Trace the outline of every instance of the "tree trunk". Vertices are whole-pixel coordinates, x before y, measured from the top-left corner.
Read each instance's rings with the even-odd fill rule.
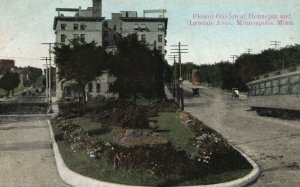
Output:
[[[85,85],[81,86],[83,97],[83,104],[86,105],[86,96],[85,89]]]
[[[6,90],[6,95],[8,99],[9,95],[10,91],[8,90]]]

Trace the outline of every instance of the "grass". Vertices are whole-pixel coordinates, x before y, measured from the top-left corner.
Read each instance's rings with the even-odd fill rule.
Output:
[[[178,185],[189,185],[212,184],[230,181],[244,176],[250,173],[251,169],[246,169],[215,174],[210,174],[206,176],[201,176],[197,179],[187,179],[177,175],[170,175],[167,177],[153,175],[149,172],[138,172],[129,170],[125,170],[120,168],[114,169],[112,165],[89,158],[84,152],[74,153],[71,150],[70,145],[63,141],[57,139],[60,152],[67,166],[72,170],[83,175],[103,181],[108,182],[131,185],[155,186]],[[192,155],[195,153],[195,149],[189,145],[189,139],[193,136],[184,126],[180,124],[179,115],[176,113],[160,113],[158,117],[153,117],[149,119],[157,121],[158,128],[157,131],[161,133],[178,149],[185,150]],[[98,137],[104,141],[113,142],[112,133],[109,126],[98,122],[94,122],[87,118],[78,118],[70,120],[81,127],[91,135]],[[57,127],[53,126],[54,133],[57,137],[61,133]]]
[[[15,88],[14,90],[15,95],[16,94],[25,90],[25,88],[23,87],[21,88]],[[6,96],[6,91],[5,90],[0,88],[0,96]],[[11,96],[11,93],[10,94]]]
[[[185,150],[192,157],[197,154],[197,150],[191,144],[189,140],[192,138],[192,133],[180,123],[179,114],[177,113],[159,113],[159,116],[157,117],[150,118],[150,120],[152,120],[157,121],[157,125],[158,127],[157,131],[167,138],[169,142],[170,142],[179,150]]]

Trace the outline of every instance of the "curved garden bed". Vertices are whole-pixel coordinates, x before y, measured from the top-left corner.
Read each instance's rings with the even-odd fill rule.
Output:
[[[66,110],[62,110],[63,113],[53,121],[53,127],[56,139],[62,156],[67,166],[74,171],[83,175],[103,181],[108,182],[131,185],[156,186],[212,184],[225,182],[235,180],[248,174],[253,168],[241,154],[230,146],[226,140],[218,133],[204,125],[202,122],[187,113],[177,111],[176,105],[170,101],[143,106],[139,106],[131,102],[117,101],[118,102],[108,103],[103,106],[95,108],[87,108],[80,107],[83,111],[74,113],[74,108],[70,111]]]

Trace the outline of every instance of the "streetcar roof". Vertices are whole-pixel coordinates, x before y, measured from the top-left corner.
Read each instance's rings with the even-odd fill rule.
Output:
[[[254,77],[255,80],[254,80],[250,82],[246,84],[248,85],[253,84],[261,82],[278,78],[294,75],[300,74],[300,66],[296,66],[296,67],[289,68],[276,71],[275,71],[265,74]]]

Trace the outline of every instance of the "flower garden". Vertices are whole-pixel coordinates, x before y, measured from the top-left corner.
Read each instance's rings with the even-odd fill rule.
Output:
[[[230,181],[244,176],[251,172],[252,167],[240,153],[230,146],[226,140],[218,133],[206,126],[200,121],[189,114],[178,110],[175,102],[167,100],[144,105],[138,105],[133,102],[125,100],[107,101],[103,104],[90,106],[77,103],[60,103],[60,114],[52,122],[54,133],[62,156],[66,164],[70,169],[83,175],[107,182],[131,185],[156,186],[212,184]]]

